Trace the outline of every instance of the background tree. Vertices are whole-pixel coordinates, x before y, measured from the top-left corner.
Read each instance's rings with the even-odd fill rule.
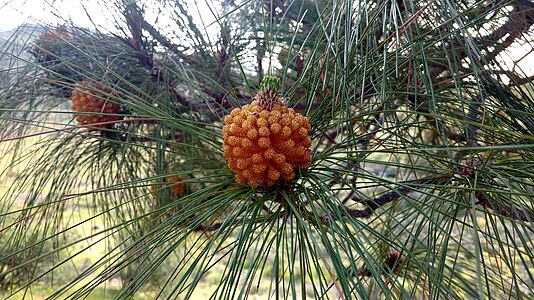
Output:
[[[281,1],[215,1],[197,18],[195,3],[181,1],[101,1],[101,5],[116,16],[106,28],[83,29],[68,21],[59,26],[21,27],[2,46],[0,56],[7,63],[0,90],[0,133],[4,168],[1,179],[10,185],[0,203],[0,276],[6,295],[28,295],[37,284],[48,283],[52,299],[84,297],[118,278],[121,285],[112,293],[118,299],[155,291],[154,297],[192,298],[203,289],[214,298],[233,299],[259,294],[272,298],[448,298],[520,298],[533,296],[532,223],[534,216],[534,111],[532,75],[520,68],[532,61],[532,4],[529,0],[491,1]],[[296,178],[270,187],[237,184],[222,152],[224,117],[234,109],[250,103],[265,75],[279,76],[285,104],[310,119],[311,161],[309,168],[298,168]],[[515,55],[512,48],[521,46],[526,54]]]

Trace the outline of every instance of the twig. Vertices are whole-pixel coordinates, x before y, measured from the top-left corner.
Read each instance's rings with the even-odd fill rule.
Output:
[[[125,17],[127,25],[129,28],[131,36],[131,45],[136,51],[135,53],[141,65],[145,67],[151,68],[153,65],[153,61],[152,56],[148,53],[142,40],[142,29],[141,25],[144,21],[144,17],[140,9],[135,2],[128,1],[128,3],[124,0],[123,1],[124,6],[125,4],[125,9],[123,13]]]
[[[530,222],[534,221],[534,212],[527,210],[521,210],[512,206],[505,205],[500,203],[497,203],[488,199],[485,193],[481,191],[475,193],[475,197],[478,201],[475,204],[491,209],[500,215],[506,217],[517,220],[521,220],[526,222]]]
[[[141,136],[138,137],[134,136],[126,136],[121,139],[121,141],[129,142],[132,143],[147,143],[164,140],[165,141],[173,141],[177,142],[179,141],[183,141],[184,137],[184,133],[175,133],[173,134],[169,134],[163,137],[159,137]]]
[[[482,94],[474,97],[473,101],[469,103],[469,107],[467,116],[467,120],[471,122],[467,126],[467,141],[469,146],[478,146],[477,137],[477,126],[473,125],[473,123],[477,123],[478,112],[480,108],[483,101],[483,97]]]
[[[198,61],[186,55],[178,49],[183,47],[173,43],[169,40],[155,28],[145,20],[142,20],[141,27],[146,30],[150,34],[162,45],[170,51],[177,55],[180,58],[186,62],[193,65],[199,65]]]
[[[220,229],[224,223],[222,222],[218,222],[220,223],[216,223],[209,226],[201,225],[197,226],[194,230],[197,231],[214,231]]]
[[[219,50],[217,54],[217,61],[218,65],[215,71],[215,75],[219,84],[224,87],[226,86],[226,80],[222,80],[227,76],[225,76],[224,69],[226,66],[229,59],[228,49],[229,43],[229,39],[228,34],[224,26],[221,30],[221,45]]]
[[[356,218],[369,218],[374,212],[377,209],[388,203],[398,200],[402,195],[406,195],[414,190],[414,188],[408,187],[402,187],[395,189],[390,192],[386,193],[379,197],[371,200],[358,201],[368,207],[364,209],[351,209],[344,205],[340,207],[342,212],[346,212],[350,216]],[[428,179],[419,180],[412,184],[418,185],[423,184],[435,183],[442,178],[430,178]],[[326,222],[330,222],[328,220],[338,221],[339,219],[334,215],[328,214],[320,217],[320,219]]]
[[[373,214],[375,210],[384,205],[391,202],[398,200],[401,196],[401,195],[405,195],[411,192],[413,188],[402,187],[387,193],[375,199],[363,201],[363,204],[369,207],[361,210],[357,209],[352,209],[345,207],[346,213],[352,217],[359,218],[368,218]]]
[[[507,13],[508,19],[504,24],[495,30],[486,38],[494,42],[500,40],[506,36],[503,42],[499,43],[491,43],[496,49],[484,57],[485,62],[488,62],[494,59],[501,52],[513,44],[515,40],[523,35],[523,33],[528,33],[529,29],[534,23],[534,10],[532,10],[532,2],[528,0],[515,0],[510,3],[514,9],[511,12]]]

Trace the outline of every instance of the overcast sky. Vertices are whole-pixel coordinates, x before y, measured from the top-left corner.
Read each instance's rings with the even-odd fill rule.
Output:
[[[79,1],[56,1],[52,7],[51,1],[41,0],[0,0],[0,31],[10,30],[15,28],[23,23],[38,23],[59,24],[64,23],[59,16],[61,15],[64,19],[74,18],[79,26],[92,27],[88,18],[87,18]],[[93,14],[93,18],[96,23],[104,23],[106,19],[106,15],[100,12],[97,14]],[[94,11],[99,11],[98,5],[96,5],[97,1],[87,1],[86,7]]]
[[[112,1],[100,0],[85,0],[82,7],[81,0],[0,0],[0,31],[11,30],[24,23],[45,24],[51,25],[64,24],[66,20],[71,20],[77,25],[83,27],[90,28],[94,27],[92,22],[99,26],[101,31],[106,31],[106,28],[111,28],[109,21],[114,18],[113,11],[98,3],[105,3],[109,6]],[[204,21],[204,24],[210,24],[216,20],[208,6],[211,0],[186,0],[194,9],[189,12],[195,20],[199,21],[200,15]],[[156,12],[147,9],[145,13],[149,20],[156,17]],[[84,6],[90,13],[91,19],[88,18],[84,10]],[[159,18],[158,22],[165,22],[163,18]]]
[[[92,21],[98,26],[100,31],[104,31],[111,30],[111,26],[108,20],[113,19],[112,11],[99,4],[100,1],[111,2],[104,0],[91,0],[83,1],[85,8],[91,12],[91,21],[87,16],[79,0],[0,0],[0,31],[4,31],[11,30],[24,23],[45,24],[51,25],[64,24],[66,20],[70,19],[78,26],[89,28],[94,28]],[[211,3],[211,0],[188,0],[196,9],[190,12],[198,22],[201,16],[206,25],[212,23],[215,19],[208,7],[207,3]],[[530,45],[519,45],[517,44],[509,48],[514,57],[522,57],[532,49]],[[532,54],[521,61],[520,66],[527,74],[534,74],[534,58]],[[148,21],[155,19],[157,12],[146,11]],[[211,34],[216,34],[218,30],[211,25],[207,30]],[[158,20],[159,24],[165,23],[165,19],[161,16]],[[510,62],[511,58],[503,57],[503,61]]]

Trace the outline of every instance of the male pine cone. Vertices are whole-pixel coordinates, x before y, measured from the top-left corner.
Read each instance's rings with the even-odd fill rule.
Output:
[[[223,135],[223,146],[224,156],[228,162],[228,166],[236,173],[236,182],[241,183],[246,183],[252,186],[271,186],[282,180],[289,181],[295,177],[295,171],[296,167],[305,168],[309,166],[311,152],[309,148],[311,145],[309,120],[305,117],[284,105],[284,99],[279,97],[278,93],[280,86],[279,78],[267,77],[261,83],[260,88],[252,103],[233,110],[230,115],[225,117],[225,124],[222,131]]]
[[[83,125],[120,120],[123,116],[115,115],[120,113],[120,105],[113,100],[117,95],[108,88],[102,85],[93,83],[86,81],[82,81],[84,82],[76,84],[73,90],[71,99],[72,103],[72,110],[75,112],[81,112],[85,114],[75,114],[75,118],[78,123]],[[97,126],[104,126],[102,125],[94,125]]]
[[[171,176],[164,178],[163,183],[156,183],[156,184],[152,186],[152,190],[151,192],[154,198],[156,198],[159,189],[165,189],[170,188],[170,189],[174,194],[174,196],[181,196],[186,192],[187,188],[187,184],[181,182],[184,180],[183,177],[179,176]]]

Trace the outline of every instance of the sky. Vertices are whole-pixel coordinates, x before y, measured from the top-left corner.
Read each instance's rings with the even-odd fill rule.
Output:
[[[88,28],[94,28],[93,21],[101,32],[112,30],[109,21],[114,18],[112,11],[102,8],[101,2],[112,2],[104,0],[85,0],[82,7],[81,0],[0,0],[0,31],[4,31],[11,30],[24,23],[44,24],[53,25],[64,24],[66,20],[70,19],[74,21],[77,26]],[[207,0],[189,0],[193,7],[197,7],[191,13],[197,24],[201,25],[200,18],[204,19],[204,24],[211,24],[215,19],[208,7]],[[522,60],[519,67],[529,75],[534,74],[534,56],[530,54],[527,58]],[[519,45],[517,44],[510,48],[512,56],[516,58],[521,57],[528,53],[532,49],[530,45]],[[158,12],[146,10],[147,21],[156,20]],[[211,35],[216,34],[218,30],[215,26],[211,26],[205,30]],[[512,61],[512,57],[502,57],[501,59],[507,63]],[[84,7],[91,12],[91,19],[85,14]],[[159,25],[165,22],[162,16],[158,18]]]
[[[12,30],[23,23],[34,23],[38,24],[43,22],[51,24],[60,24],[64,23],[59,16],[59,12],[62,12],[61,16],[66,19],[74,17],[78,25],[85,27],[93,27],[89,19],[85,14],[79,1],[56,0],[52,6],[52,0],[0,0],[0,31]],[[106,13],[101,11],[97,14],[92,14],[93,21],[98,24],[103,25],[106,21]],[[100,10],[96,1],[87,1],[83,3],[87,8],[93,11]]]
[[[11,30],[24,23],[44,24],[51,25],[64,24],[66,20],[72,20],[77,26],[88,28],[94,28],[93,22],[98,26],[100,31],[106,31],[106,28],[110,28],[109,21],[114,18],[113,12],[98,3],[109,3],[113,1],[99,0],[87,0],[83,1],[77,0],[0,0],[0,31],[4,31]],[[200,15],[206,24],[210,24],[216,20],[208,6],[209,0],[187,0],[194,9],[190,13],[199,25]],[[146,9],[147,20],[156,18],[157,12]],[[84,7],[90,12],[91,20],[85,13]],[[160,17],[159,21],[163,21]]]

